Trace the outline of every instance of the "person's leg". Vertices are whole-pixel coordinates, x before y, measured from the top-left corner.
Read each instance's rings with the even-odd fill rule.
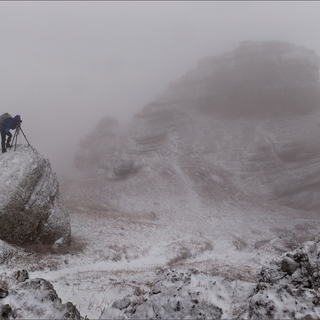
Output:
[[[7,144],[6,142],[6,147],[11,147],[10,144],[10,143],[12,136],[11,132],[9,131],[10,132],[6,133],[8,135]]]
[[[1,143],[2,153],[6,152],[5,144],[6,140],[6,132],[3,130],[1,130]]]

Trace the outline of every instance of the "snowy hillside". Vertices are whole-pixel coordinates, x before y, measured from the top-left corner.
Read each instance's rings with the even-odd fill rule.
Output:
[[[320,316],[317,299],[319,240],[312,241],[319,234],[320,168],[320,99],[318,77],[319,59],[312,50],[281,42],[255,43],[243,43],[233,52],[200,61],[197,68],[168,86],[168,90],[141,110],[127,127],[121,129],[116,120],[109,117],[100,120],[96,128],[81,141],[75,160],[77,175],[59,188],[69,213],[72,235],[70,247],[54,248],[43,245],[29,245],[22,248],[2,243],[2,272],[27,269],[31,279],[43,278],[51,282],[63,305],[70,300],[82,315],[92,319],[129,318],[248,318],[259,319],[266,317],[301,318],[305,316]],[[23,311],[22,316],[31,317],[30,313]],[[4,302],[9,303],[9,294]]]

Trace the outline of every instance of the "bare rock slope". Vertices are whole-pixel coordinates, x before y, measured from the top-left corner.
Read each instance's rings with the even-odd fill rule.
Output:
[[[164,93],[137,113],[129,126],[124,130],[120,129],[115,119],[110,118],[102,119],[96,129],[83,140],[74,162],[82,176],[96,175],[108,180],[112,197],[120,197],[124,194],[156,201],[158,190],[156,186],[163,186],[164,197],[168,194],[184,197],[187,183],[202,203],[210,206],[224,200],[229,201],[230,197],[236,201],[251,194],[256,194],[283,206],[301,210],[318,210],[320,199],[320,113],[319,58],[312,50],[288,43],[272,41],[268,42],[244,42],[232,52],[199,61],[198,66],[180,79],[170,84]],[[112,183],[122,178],[127,182]]]
[[[57,245],[70,243],[71,232],[69,214],[64,203],[59,191],[59,185],[55,174],[52,170],[49,161],[43,158],[34,148],[27,146],[19,146],[16,151],[12,150],[1,155],[0,160],[0,239],[16,244],[33,243],[53,244]]]

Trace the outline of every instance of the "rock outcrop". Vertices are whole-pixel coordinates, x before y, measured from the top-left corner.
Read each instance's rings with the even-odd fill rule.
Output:
[[[49,161],[43,158],[34,148],[27,146],[19,146],[16,151],[11,150],[1,155],[0,160],[0,238],[8,242],[16,244],[35,243],[51,244],[57,246],[69,243],[71,238],[71,230],[69,216],[68,212],[59,191],[59,186],[56,175],[52,170]]]
[[[5,274],[1,275],[1,285],[5,284],[6,288],[4,288],[9,294],[5,297],[1,297],[0,302],[0,319],[11,319],[15,318],[34,319],[69,319],[80,320],[84,319],[80,314],[76,307],[70,302],[65,303],[63,304],[52,284],[48,281],[42,278],[29,279],[28,272],[25,270],[18,270],[11,275]],[[20,275],[26,275],[21,278]]]
[[[318,290],[320,283],[319,253],[320,251],[320,238],[318,237],[313,241],[306,242],[301,246],[294,250],[286,253],[271,262],[270,265],[263,267],[257,277],[258,282],[249,300],[248,311],[251,319],[262,319],[266,318],[279,319],[315,319],[319,317],[320,294]]]

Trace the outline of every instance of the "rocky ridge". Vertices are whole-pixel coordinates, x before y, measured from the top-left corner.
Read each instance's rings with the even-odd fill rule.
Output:
[[[244,42],[232,52],[216,57],[200,60],[196,68],[168,86],[168,90],[142,109],[125,129],[120,128],[116,120],[108,117],[101,120],[96,129],[81,142],[75,161],[80,177],[98,176],[109,181],[106,185],[108,192],[121,187],[112,197],[128,192],[134,182],[145,181],[145,187],[136,188],[135,197],[156,198],[154,189],[147,187],[159,181],[177,195],[187,180],[193,182],[193,190],[207,205],[212,205],[212,201],[241,193],[239,188],[247,194],[253,193],[287,207],[302,210],[315,210],[319,207],[320,159],[320,112],[319,59],[313,50],[283,42],[272,41],[268,42]],[[230,192],[223,192],[225,183]],[[121,184],[115,181],[125,179]],[[176,187],[172,188],[173,180]]]

